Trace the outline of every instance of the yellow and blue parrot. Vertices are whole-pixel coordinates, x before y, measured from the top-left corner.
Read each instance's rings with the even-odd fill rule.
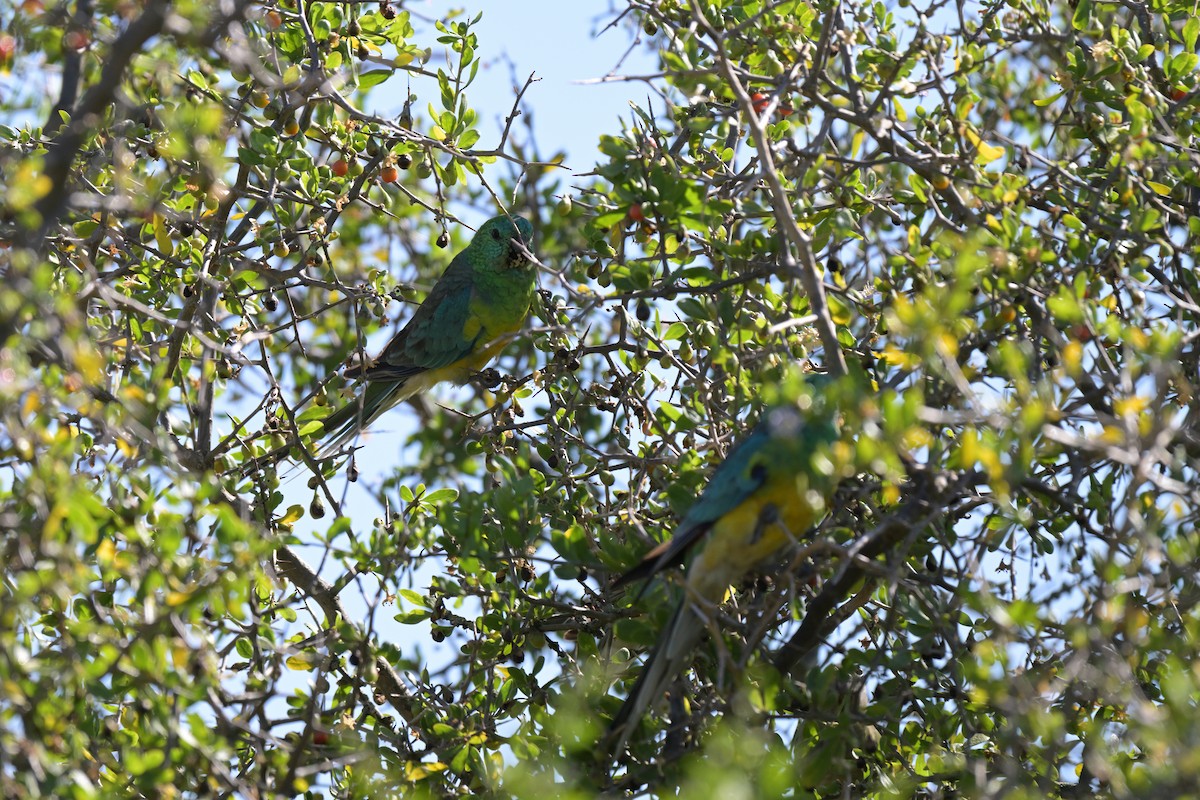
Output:
[[[648,553],[639,564],[616,580],[614,587],[649,577],[681,563],[688,551],[704,540],[704,545],[691,562],[686,579],[686,593],[609,728],[609,741],[616,741],[612,753],[619,756],[642,715],[688,665],[714,608],[721,602],[729,586],[788,543],[796,540],[824,515],[826,502],[836,483],[835,469],[829,458],[829,446],[839,437],[833,413],[824,409],[806,418],[793,405],[768,409],[751,434],[731,449],[698,499],[682,519],[674,536]]]
[[[416,312],[373,362],[360,372],[367,386],[359,397],[324,419],[325,454],[336,452],[391,407],[443,381],[465,382],[497,355],[523,325],[535,293],[536,275],[530,252],[533,231],[530,221],[518,216],[496,216],[483,224],[465,249],[457,254]]]

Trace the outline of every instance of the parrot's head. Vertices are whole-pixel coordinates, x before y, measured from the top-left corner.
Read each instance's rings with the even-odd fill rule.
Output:
[[[489,220],[480,227],[471,244],[480,251],[479,255],[487,263],[498,265],[500,269],[527,269],[531,264],[531,247],[533,230],[531,223],[525,218],[518,216],[498,216]]]

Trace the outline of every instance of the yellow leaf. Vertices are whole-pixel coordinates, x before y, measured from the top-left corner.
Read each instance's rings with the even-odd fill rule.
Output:
[[[152,219],[152,226],[157,246],[161,253],[168,255],[173,254],[173,243],[167,228],[165,216],[155,213]]]
[[[1149,398],[1136,395],[1132,397],[1116,399],[1113,403],[1114,412],[1118,415],[1123,416],[1129,414],[1137,414],[1146,410],[1149,404]]]
[[[1004,155],[1006,151],[1002,147],[986,144],[972,127],[968,125],[964,127],[964,132],[967,138],[976,149],[979,156],[977,160],[985,164],[991,163]]]
[[[850,324],[851,320],[851,315],[849,307],[837,297],[831,294],[827,297],[832,320],[835,324],[845,326]]]
[[[902,445],[907,449],[912,449],[930,446],[934,442],[931,434],[925,429],[918,426],[910,426],[904,433],[902,439]]]
[[[295,655],[286,659],[285,664],[289,669],[299,671],[309,671],[313,669],[312,659],[307,655]]]
[[[188,667],[190,660],[190,649],[177,640],[175,640],[171,648],[171,655],[173,664],[176,669],[182,670]]]
[[[300,504],[290,505],[285,514],[278,522],[282,525],[291,525],[303,517],[304,509]]]
[[[98,545],[96,551],[97,562],[103,566],[108,566],[112,564],[116,556],[116,548],[111,539],[105,538]]]
[[[938,334],[938,343],[950,357],[956,357],[959,351],[959,341],[951,334],[944,331]]]
[[[406,765],[406,778],[411,782],[421,781],[430,775],[446,770],[447,766],[441,762],[428,762],[430,763],[414,764],[410,763]]]
[[[191,597],[191,593],[175,591],[167,593],[166,598],[166,604],[170,607],[177,607],[183,605],[188,602]]]
[[[24,418],[37,412],[41,406],[41,397],[35,392],[31,392],[27,394],[22,402],[21,414]]]
[[[1071,341],[1064,348],[1062,354],[1062,362],[1067,374],[1073,377],[1078,377],[1081,373],[1081,369],[1083,349],[1082,345],[1077,341]]]
[[[1159,182],[1151,181],[1146,181],[1147,185],[1156,193],[1161,196],[1169,196],[1172,190],[1171,187]]]
[[[1006,153],[1003,147],[991,145],[981,142],[978,148],[979,157],[977,160],[987,165],[1000,158]]]
[[[1104,427],[1100,439],[1104,442],[1111,444],[1119,444],[1123,443],[1125,438],[1124,431],[1119,427],[1110,425]]]

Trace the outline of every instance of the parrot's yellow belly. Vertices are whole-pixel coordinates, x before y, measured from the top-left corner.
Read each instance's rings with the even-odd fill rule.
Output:
[[[804,496],[806,481],[801,477],[789,475],[766,484],[748,499],[714,523],[708,534],[708,541],[688,572],[688,587],[691,594],[716,602],[722,598],[728,586],[738,581],[760,562],[790,542],[802,536],[812,524],[815,511]]]

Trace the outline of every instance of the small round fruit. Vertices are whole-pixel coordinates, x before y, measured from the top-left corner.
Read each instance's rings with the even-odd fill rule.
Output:
[[[67,32],[64,38],[64,44],[69,49],[78,52],[84,51],[90,43],[90,38],[87,32],[80,30],[72,30]]]
[[[946,176],[940,173],[931,177],[930,182],[936,190],[943,191],[949,188],[951,183],[950,179]]]
[[[293,137],[299,134],[300,130],[300,126],[298,122],[294,120],[290,120],[284,127],[284,134],[289,137]]]
[[[338,177],[345,177],[349,171],[349,164],[345,158],[339,158],[332,163],[331,168],[334,175]]]
[[[641,203],[636,203],[631,205],[628,211],[628,218],[635,222],[644,222],[646,218]]]
[[[274,255],[281,258],[288,256],[290,253],[290,249],[287,243],[281,240],[275,242],[273,249]]]
[[[399,172],[398,168],[393,165],[385,165],[380,172],[380,178],[385,183],[393,183],[398,180]]]
[[[251,104],[256,107],[261,109],[265,108],[269,105],[270,99],[266,92],[259,90],[257,90],[251,93],[250,100]]]
[[[769,104],[769,98],[761,92],[756,92],[751,95],[752,106],[756,114],[760,115],[765,111]]]

